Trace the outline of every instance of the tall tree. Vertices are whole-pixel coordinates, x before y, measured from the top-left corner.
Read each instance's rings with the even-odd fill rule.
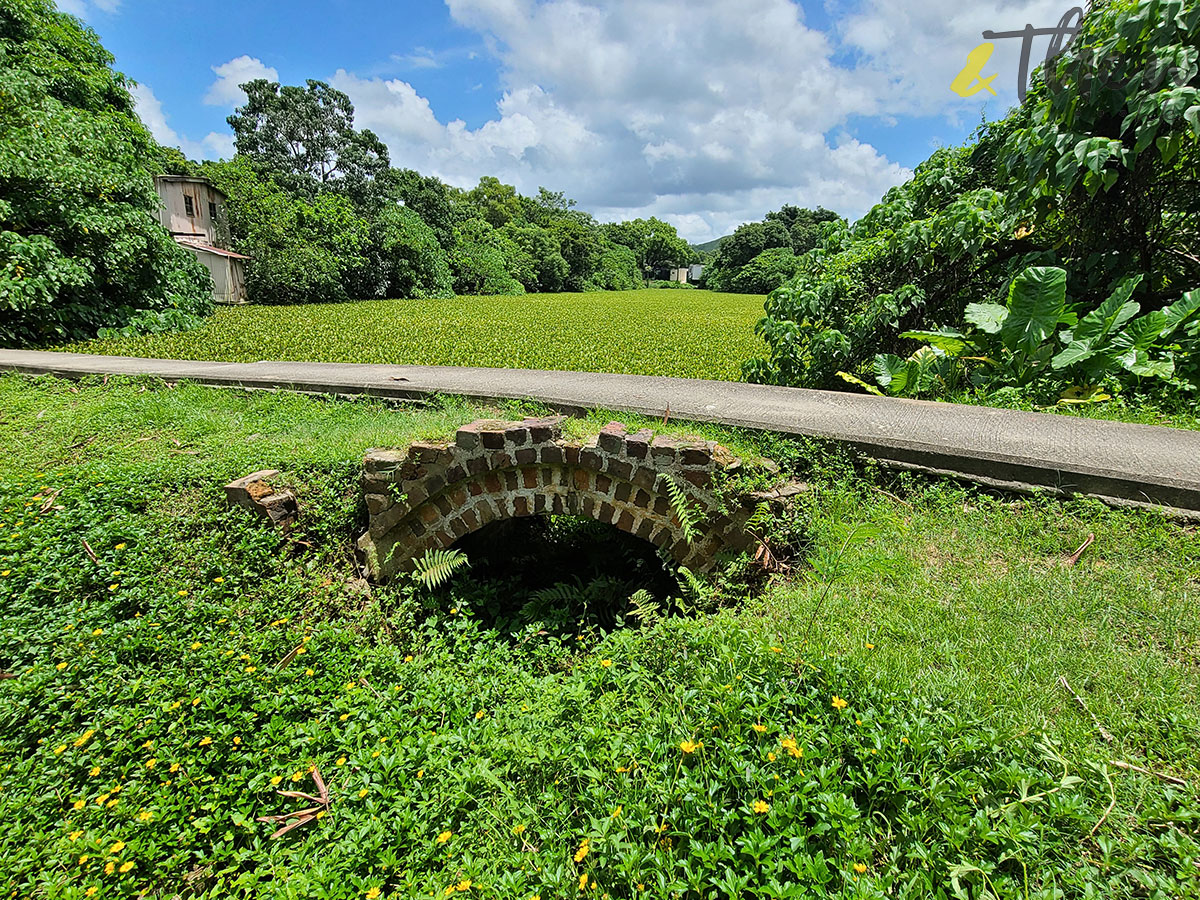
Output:
[[[226,120],[234,130],[237,153],[247,158],[258,170],[289,190],[312,199],[324,190],[342,194],[360,208],[376,207],[384,201],[387,188],[386,177],[390,167],[387,149],[372,131],[354,129],[354,107],[348,96],[323,82],[308,79],[306,87],[286,86],[259,78],[242,85],[248,100]]]
[[[124,76],[111,69],[113,58],[77,19],[56,11],[49,0],[5,0],[0,6],[0,344],[19,345],[93,336],[101,329],[131,327],[152,331],[185,324],[211,308],[211,279],[191,253],[178,246],[154,218],[159,204],[151,176],[159,161],[158,148],[137,118]]]

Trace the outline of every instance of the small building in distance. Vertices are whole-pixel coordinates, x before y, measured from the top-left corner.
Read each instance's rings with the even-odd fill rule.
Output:
[[[688,278],[690,282],[697,282],[701,280],[703,274],[704,266],[701,264],[692,264],[689,268]]]
[[[224,248],[225,195],[203,178],[172,175],[163,175],[155,177],[155,186],[160,198],[159,221],[179,244],[192,251],[211,274],[214,286],[214,298],[218,303],[237,304],[246,302],[244,262],[251,258]]]

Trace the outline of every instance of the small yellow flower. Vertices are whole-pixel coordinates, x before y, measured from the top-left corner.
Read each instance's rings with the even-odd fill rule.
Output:
[[[768,761],[772,762],[776,760],[776,755],[772,752],[768,752],[767,757],[768,755]]]
[[[585,837],[582,841],[578,849],[574,855],[574,862],[579,863],[586,857],[590,851],[590,838]]]
[[[143,743],[142,748],[147,750],[152,749],[154,745],[154,741],[151,739]]]
[[[93,636],[99,636],[103,634],[103,629],[99,628],[95,628],[92,633]]]
[[[188,596],[189,591],[185,590],[181,590],[177,591],[177,596],[181,597],[185,597]]]
[[[588,884],[589,876],[585,873],[580,876],[579,883],[579,890],[582,891],[586,889]]]
[[[519,824],[513,827],[513,833],[518,836],[525,833],[527,826],[524,824]]]
[[[105,874],[112,875],[115,869],[115,862],[111,861],[106,864],[106,865],[104,870]]]
[[[340,756],[336,761],[336,766],[342,766],[346,763],[347,759],[345,756]]]
[[[74,747],[81,747],[96,734],[94,729],[87,729],[74,743]]]
[[[447,843],[452,837],[452,832],[447,830],[439,834],[436,839],[436,842],[440,845]]]
[[[611,814],[610,818],[616,818],[620,817],[623,813],[623,805],[619,805]]]
[[[770,648],[771,652],[778,653],[782,653],[784,648],[773,646],[771,647]]]
[[[702,742],[694,742],[689,740],[685,740],[679,745],[682,752],[686,754],[691,754],[703,746]]]
[[[412,655],[408,655],[404,657],[404,662],[407,663],[413,662],[414,658]]]
[[[133,861],[128,861],[119,866],[119,872],[126,873],[133,869],[135,864]]]
[[[157,762],[157,758],[150,758],[145,764],[146,769],[153,769]]]
[[[601,661],[600,665],[605,668],[611,667],[612,663],[612,659],[605,659]]]
[[[1,572],[0,573],[0,577],[7,577],[11,574],[11,570],[6,569]]]
[[[353,691],[357,686],[356,682],[347,682],[345,689],[348,691]]]
[[[112,845],[109,849],[109,853],[114,855],[119,853],[125,848],[126,844],[122,841],[118,841]]]
[[[614,770],[619,774],[630,772],[630,768],[625,766],[619,766]]]
[[[201,701],[201,697],[195,697],[191,702],[191,706],[195,707],[199,705]]]
[[[199,649],[203,646],[201,642],[197,641],[191,645],[191,649],[194,651]]]
[[[305,675],[308,676],[313,676],[315,673],[313,669],[308,667],[305,671]]]
[[[753,811],[758,814],[765,814],[769,812],[770,806],[768,803],[762,800],[756,800],[752,805]]]
[[[863,863],[859,862],[854,864],[853,868],[856,873],[861,874],[865,873],[867,870],[867,866]]]
[[[119,801],[117,798],[112,798],[114,799],[109,800],[106,807],[111,809],[118,805]]]
[[[91,858],[86,854],[79,857],[78,864],[82,866]]]
[[[199,741],[199,746],[204,746],[211,745],[212,741],[211,737],[206,736]]]
[[[59,755],[63,753],[67,748],[65,744],[57,747],[54,751],[55,755]]]
[[[84,833],[80,830],[76,830],[69,833],[68,837],[71,842],[75,841]]]
[[[358,794],[358,799],[363,799],[368,793],[368,789],[361,789]]]
[[[378,887],[373,887],[367,891],[366,890],[365,897],[369,900],[375,900],[379,897],[381,893],[381,889]]]
[[[844,709],[848,704],[846,700],[836,695],[834,695],[832,699],[832,707],[837,710]]]
[[[224,583],[225,580],[223,576],[218,576],[213,579],[214,583],[218,583],[219,584]]]
[[[467,892],[471,887],[473,882],[469,879],[464,879],[454,886],[457,892]]]
[[[87,888],[85,892],[85,896],[90,897],[98,892],[98,887],[94,885]]]
[[[282,776],[277,775],[271,778],[270,782],[272,786],[278,786],[282,780]]]
[[[169,773],[173,774],[177,772],[180,767],[180,763],[173,763],[169,769]]]
[[[67,667],[68,663],[63,661],[56,664],[56,669],[60,671]]]
[[[909,743],[909,739],[905,736],[906,737],[901,737],[900,742],[904,744],[908,744]]]
[[[255,666],[248,666],[246,667],[245,668],[245,672],[248,673],[253,673],[257,670]]]
[[[764,733],[767,729],[765,725],[760,724],[756,723],[752,727],[754,731],[760,733]]]
[[[296,771],[291,777],[291,782],[298,782],[304,777],[305,773],[304,771]]]
[[[484,717],[484,713],[485,714],[483,710],[480,710],[476,713],[475,718],[476,720],[480,720]]]
[[[86,805],[86,800],[76,800],[72,805],[74,810],[78,811],[83,809]]]
[[[875,648],[875,644],[873,643],[866,643],[865,645],[866,649],[873,649]]]

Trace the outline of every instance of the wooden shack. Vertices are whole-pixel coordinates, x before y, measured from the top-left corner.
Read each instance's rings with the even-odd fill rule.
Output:
[[[222,245],[227,243],[225,211],[225,195],[203,178],[171,175],[156,176],[155,185],[160,198],[159,221],[179,244],[192,251],[211,273],[214,286],[214,298],[218,303],[235,304],[246,302],[244,263],[249,257],[235,252]]]

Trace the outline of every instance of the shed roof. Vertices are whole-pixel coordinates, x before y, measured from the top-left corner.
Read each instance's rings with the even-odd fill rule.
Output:
[[[216,247],[199,240],[192,240],[181,237],[176,237],[177,242],[192,249],[228,258],[232,258],[244,260],[249,260],[253,258],[230,250]]]

